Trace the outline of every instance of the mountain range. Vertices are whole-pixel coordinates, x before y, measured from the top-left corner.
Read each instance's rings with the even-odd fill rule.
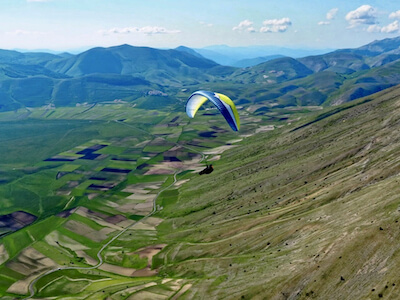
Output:
[[[194,49],[183,47],[166,50],[126,45],[105,48],[97,47],[78,54],[24,53],[16,51],[0,50],[0,111],[14,110],[23,107],[38,107],[50,104],[57,106],[68,106],[80,103],[94,103],[119,99],[127,101],[135,101],[139,104],[154,101],[154,97],[148,98],[149,92],[158,90],[157,95],[170,98],[169,103],[174,104],[174,96],[182,89],[194,90],[200,88],[234,91],[233,99],[245,99],[247,103],[290,106],[305,105],[334,105],[346,102],[371,94],[399,83],[400,51],[400,37],[373,42],[359,48],[337,50],[329,53],[299,58],[283,57],[273,58],[263,57],[269,60],[250,67],[240,67],[224,66],[206,58]]]
[[[223,65],[238,67],[246,67],[255,65],[259,63],[267,61],[280,56],[287,56],[297,58],[313,55],[319,55],[333,51],[333,49],[298,49],[273,46],[258,46],[236,47],[232,47],[225,45],[215,45],[213,46],[209,46],[202,48],[193,49],[203,56],[216,62]]]

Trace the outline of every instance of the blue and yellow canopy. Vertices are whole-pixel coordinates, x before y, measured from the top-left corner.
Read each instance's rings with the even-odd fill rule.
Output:
[[[235,106],[232,100],[227,96],[223,94],[206,91],[196,91],[189,97],[186,106],[186,112],[189,117],[193,118],[201,106],[209,99],[218,109],[222,115],[223,115],[230,126],[234,131],[238,131],[240,128],[240,122],[239,115]]]

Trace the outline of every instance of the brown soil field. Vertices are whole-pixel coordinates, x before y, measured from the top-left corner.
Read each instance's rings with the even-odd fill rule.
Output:
[[[27,225],[31,223],[36,220],[36,217],[34,215],[21,211],[16,211],[11,214],[12,218],[16,220],[18,222]]]
[[[147,299],[156,300],[163,300],[169,298],[163,295],[157,294],[147,291],[139,291],[139,292],[134,294],[127,298],[127,300],[149,300]]]
[[[105,220],[110,223],[115,224],[119,223],[126,220],[127,218],[125,216],[121,215],[116,215],[108,217]]]
[[[1,244],[0,247],[0,264],[2,264],[6,261],[8,260],[9,256],[9,255],[3,244]]]
[[[175,295],[170,299],[172,300],[176,300],[188,290],[192,287],[192,284],[188,284],[184,285],[180,291]]]
[[[152,270],[148,267],[146,267],[146,268],[135,271],[132,275],[134,277],[148,277],[157,275],[158,271],[156,270]]]
[[[13,260],[6,264],[7,267],[28,277],[23,280],[18,281],[11,285],[7,291],[11,293],[24,294],[28,293],[29,284],[33,278],[37,276],[37,274],[43,273],[49,270],[59,267],[55,262],[38,251],[31,247],[25,249],[19,254],[17,258]]]
[[[98,264],[98,261],[95,259],[86,254],[85,251],[81,250],[79,250],[75,252],[78,257],[81,257],[85,259],[86,263],[92,266],[94,266]]]
[[[178,170],[185,170],[192,169],[198,167],[201,159],[200,156],[199,157],[186,161],[164,161],[158,164],[152,165],[151,164],[150,169],[143,175],[154,175],[167,174],[171,175],[175,173],[177,169]]]
[[[175,173],[174,169],[170,169],[163,166],[157,165],[159,166],[155,166],[145,173],[144,175],[171,175]]]
[[[137,286],[132,287],[125,289],[124,290],[114,294],[113,296],[116,297],[121,297],[116,299],[124,299],[122,295],[131,294],[140,290],[149,288],[158,284],[154,282],[151,282],[149,283]]]
[[[237,145],[225,145],[223,146],[217,147],[213,149],[205,151],[202,152],[207,155],[212,154],[221,154],[225,151],[235,147],[237,147]]]
[[[98,231],[93,229],[85,224],[82,223],[74,220],[68,220],[64,225],[65,228],[80,235],[84,236],[96,242],[100,242],[108,237],[106,236],[115,230],[108,228],[104,228]]]
[[[76,208],[72,208],[74,209],[65,210],[61,212],[58,214],[57,215],[58,217],[65,218],[69,217],[70,215],[76,211]]]
[[[151,267],[153,257],[157,254],[164,248],[168,245],[166,244],[160,244],[156,245],[150,246],[143,248],[139,249],[132,254],[138,254],[140,258],[147,258],[148,260],[148,267]]]
[[[126,268],[119,266],[114,265],[106,263],[104,263],[98,268],[100,269],[111,273],[118,274],[124,276],[133,276],[133,275],[136,270],[137,269],[130,268]]]
[[[147,224],[140,222],[134,226],[131,230],[146,230],[155,231],[156,229],[155,227],[148,224]]]
[[[265,126],[260,126],[260,127],[256,129],[256,133],[262,132],[271,131],[275,129],[274,125],[267,125]]]
[[[237,143],[243,140],[243,138],[239,138],[241,139],[236,139],[228,141],[227,140],[227,144],[232,144]]]
[[[126,187],[123,191],[137,194],[146,194],[150,192],[155,189],[159,189],[163,183],[163,181],[159,181],[161,182],[143,183],[133,184]]]
[[[123,229],[119,226],[118,226],[104,220],[109,216],[102,214],[98,213],[94,213],[88,209],[84,207],[79,207],[79,209],[77,209],[76,213],[80,215],[90,219],[94,221],[100,225],[107,227],[112,228],[116,230],[121,230]]]
[[[54,246],[59,247],[61,246],[73,250],[71,251],[85,250],[89,248],[68,237],[64,235],[63,235],[56,230],[49,234],[45,237],[45,241],[50,245]]]
[[[21,211],[17,211],[10,214],[2,215],[0,215],[0,229],[4,232],[10,231],[10,232],[18,230],[34,222],[37,218],[37,217],[31,214]]]
[[[150,199],[152,200],[154,199],[156,195],[154,194],[145,194],[139,193],[137,194],[133,194],[127,197],[127,199],[134,200],[143,200],[145,201]]]
[[[189,181],[191,179],[184,179],[186,180],[181,180],[176,182],[174,185],[178,187],[185,183]]]
[[[125,228],[129,226],[133,223],[135,222],[135,221],[128,219],[127,219],[123,221],[116,224],[122,228]]]
[[[136,251],[128,254],[138,254],[140,258],[147,258],[148,262],[148,265],[143,269],[138,270],[133,273],[132,276],[137,277],[144,277],[153,276],[157,274],[159,270],[153,269],[154,270],[151,269],[152,261],[153,257],[160,252],[163,248],[167,246],[166,244],[157,244],[159,245],[154,245],[139,249]]]
[[[123,192],[127,192],[137,194],[146,194],[150,192],[151,191],[143,189],[137,188],[134,187],[137,185],[132,185],[130,186],[129,186],[123,190]]]
[[[22,280],[20,280],[11,285],[7,290],[7,292],[17,294],[23,295],[28,293],[29,285],[32,280],[36,277],[36,275],[32,275],[27,277]]]
[[[155,217],[150,217],[148,218],[144,221],[142,222],[148,224],[152,226],[156,226],[155,227],[159,225],[163,220],[163,219]]]
[[[211,158],[207,160],[210,162],[211,161],[216,161],[220,159],[221,157],[221,155],[215,155]]]

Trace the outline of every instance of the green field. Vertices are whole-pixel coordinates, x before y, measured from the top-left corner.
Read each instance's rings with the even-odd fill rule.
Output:
[[[126,105],[96,106],[89,110],[78,108],[60,108],[44,115],[32,110],[30,115],[4,113],[0,118],[3,130],[0,134],[9,152],[2,153],[3,180],[0,187],[3,197],[1,207],[3,212],[10,213],[20,209],[39,217],[35,223],[3,238],[0,245],[4,246],[3,257],[7,257],[3,265],[15,268],[9,275],[3,274],[1,290],[4,295],[12,295],[13,288],[26,274],[20,274],[24,259],[30,255],[25,249],[33,249],[51,261],[48,265],[40,265],[42,272],[49,271],[50,265],[73,268],[77,266],[90,268],[90,264],[97,263],[99,249],[116,234],[127,226],[143,220],[154,209],[150,199],[160,196],[157,200],[158,210],[169,206],[178,199],[178,189],[167,189],[174,183],[173,172],[184,173],[187,180],[193,176],[190,171],[191,165],[186,166],[182,163],[197,158],[197,168],[201,167],[201,150],[220,146],[237,136],[225,130],[209,141],[200,136],[202,131],[212,130],[202,122],[191,125],[185,120],[190,127],[191,137],[186,134],[185,126],[165,126],[172,120],[186,119],[180,115],[134,109]],[[132,253],[141,249],[165,242],[154,225],[148,224],[142,229],[128,230],[102,253],[105,263],[121,267],[141,270],[148,267],[148,259]],[[68,293],[75,294],[90,293],[90,287],[94,285],[86,274],[74,273],[77,277],[69,275],[60,276],[56,270],[43,278],[34,286],[38,296],[49,296]],[[170,166],[163,156],[171,157],[180,163],[182,167]],[[157,165],[164,165],[169,174],[157,173]],[[199,140],[193,145],[185,145],[193,139]],[[185,179],[180,174],[176,180]],[[168,215],[168,210],[159,216]],[[226,126],[219,120],[220,126]],[[97,151],[97,145],[102,145]]]
[[[241,110],[243,132],[237,133],[226,130],[226,124],[206,115],[186,122],[179,128],[166,126],[177,114],[164,112],[157,114],[123,105],[110,107],[98,105],[82,114],[81,108],[58,108],[44,120],[34,112],[23,120],[10,120],[10,113],[0,116],[0,121],[18,131],[14,136],[5,129],[2,133],[9,149],[18,148],[22,142],[28,145],[17,164],[11,153],[1,162],[0,207],[5,214],[23,210],[38,217],[34,223],[2,238],[0,244],[0,297],[25,297],[30,295],[29,284],[23,281],[30,276],[40,278],[33,286],[33,298],[56,297],[79,297],[87,299],[127,299],[131,297],[158,299],[193,299],[205,294],[210,299],[241,298],[249,299],[263,294],[272,299],[281,297],[335,299],[347,294],[357,299],[376,298],[381,294],[394,299],[399,296],[397,275],[398,265],[398,174],[400,170],[398,156],[398,89],[392,89],[367,99],[323,111],[311,109],[291,110],[275,109],[272,122],[269,109],[260,118],[245,108]],[[215,166],[215,170],[209,177],[196,174],[205,165],[204,157]],[[31,144],[33,135],[42,131],[47,134],[47,139],[38,139],[37,144]]]

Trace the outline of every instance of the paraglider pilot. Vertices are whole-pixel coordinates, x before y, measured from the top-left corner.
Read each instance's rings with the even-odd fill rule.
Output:
[[[209,165],[207,164],[206,168],[199,172],[200,175],[206,174],[210,174],[214,170],[212,164]]]

